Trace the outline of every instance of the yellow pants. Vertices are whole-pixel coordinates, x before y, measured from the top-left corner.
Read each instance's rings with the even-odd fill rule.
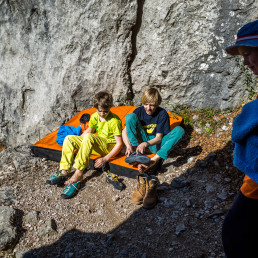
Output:
[[[60,170],[64,170],[71,171],[73,160],[74,161],[73,168],[83,171],[86,167],[89,162],[89,156],[92,154],[103,156],[107,155],[113,148],[116,144],[109,144],[107,139],[94,134],[89,133],[84,136],[85,137],[72,135],[66,136],[63,144],[62,153],[62,157],[60,163]],[[76,156],[74,160],[74,157],[75,154],[74,151],[77,148],[78,152]]]

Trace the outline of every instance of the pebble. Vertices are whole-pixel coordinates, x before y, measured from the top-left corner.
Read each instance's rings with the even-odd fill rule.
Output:
[[[189,207],[191,206],[191,202],[188,198],[186,201],[186,206]]]
[[[146,227],[146,231],[147,231],[149,235],[152,235],[152,231],[153,232],[151,228]]]
[[[176,235],[178,236],[181,232],[185,231],[185,227],[184,223],[179,223],[181,224],[177,225],[176,230]]]
[[[224,125],[220,128],[224,131],[228,131],[229,129],[230,128]]]
[[[116,195],[112,197],[112,199],[115,203],[116,202],[121,198],[117,195]]]
[[[207,193],[211,193],[215,191],[214,187],[210,184],[206,184],[206,187],[205,188]]]
[[[191,157],[187,159],[187,162],[188,164],[193,162],[194,161],[194,157]]]
[[[224,191],[224,188],[221,193],[217,194],[218,198],[224,201],[225,200],[228,198],[227,192]]]
[[[171,186],[175,188],[181,188],[187,186],[189,183],[185,180],[180,178],[176,178],[171,182]]]

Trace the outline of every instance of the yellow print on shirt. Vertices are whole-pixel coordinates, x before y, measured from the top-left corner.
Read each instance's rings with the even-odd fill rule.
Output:
[[[148,124],[150,125],[146,125],[144,126],[144,130],[149,134],[151,134],[157,126],[157,124]]]

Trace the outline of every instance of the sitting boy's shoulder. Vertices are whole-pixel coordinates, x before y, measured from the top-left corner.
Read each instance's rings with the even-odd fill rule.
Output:
[[[114,113],[110,111],[110,113],[108,117],[108,119],[111,119],[109,120],[113,119],[117,120],[121,120],[119,116]]]

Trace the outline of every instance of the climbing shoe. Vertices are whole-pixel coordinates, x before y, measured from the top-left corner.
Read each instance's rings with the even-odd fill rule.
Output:
[[[64,183],[64,182],[68,180],[69,176],[67,175],[63,175],[62,176],[61,171],[62,170],[58,171],[48,178],[46,181],[47,184],[54,185],[62,186]]]
[[[125,162],[129,163],[130,164],[134,163],[135,162],[143,164],[146,164],[150,162],[150,158],[147,156],[142,154],[138,154],[137,156],[136,152],[133,152],[130,156],[125,158]]]
[[[120,191],[123,190],[124,186],[121,182],[119,182],[117,175],[110,172],[110,168],[109,163],[106,163],[106,164],[102,166],[102,170],[106,175],[106,182],[111,184],[113,185],[115,189],[120,190]]]
[[[78,182],[76,182],[66,185],[66,186],[62,194],[61,195],[62,198],[65,199],[69,199],[73,197],[78,193],[80,185],[80,184],[79,180]]]
[[[115,189],[120,190],[120,191],[123,190],[124,187],[122,183],[120,182],[119,181],[117,175],[109,172],[108,174],[106,171],[106,182],[111,184],[113,185]]]

